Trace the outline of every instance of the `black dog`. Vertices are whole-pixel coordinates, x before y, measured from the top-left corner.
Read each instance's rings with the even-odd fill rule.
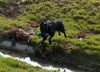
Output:
[[[46,39],[47,39],[48,35],[45,34],[49,34],[50,37],[49,38],[49,44],[53,43],[51,41],[51,40],[53,36],[54,36],[56,31],[58,31],[59,34],[59,36],[61,31],[64,35],[66,37],[65,29],[63,24],[60,20],[57,20],[53,21],[46,21],[48,22],[42,21],[40,24],[40,29],[42,38],[43,36],[42,45]]]

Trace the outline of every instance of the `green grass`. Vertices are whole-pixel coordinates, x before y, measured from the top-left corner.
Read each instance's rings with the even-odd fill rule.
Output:
[[[33,67],[30,65],[19,61],[8,58],[4,58],[0,56],[0,72],[58,72],[56,71],[50,71],[44,70],[38,67]]]
[[[38,22],[45,18],[45,16],[49,16],[51,20],[53,20],[57,18],[60,18],[63,22],[66,30],[67,36],[66,40],[63,35],[59,37],[57,33],[53,39],[53,43],[52,45],[48,45],[48,42],[46,41],[45,45],[47,49],[49,55],[52,55],[53,51],[53,48],[59,49],[63,49],[65,53],[70,55],[74,57],[73,58],[80,61],[80,60],[82,56],[83,58],[82,62],[84,63],[86,58],[88,59],[88,64],[89,62],[96,63],[94,62],[100,63],[100,1],[98,0],[69,0],[71,1],[66,0],[62,0],[60,4],[60,6],[56,6],[58,5],[53,1],[55,0],[40,0],[42,1],[37,0],[39,1],[27,5],[22,7],[24,11],[24,13],[20,15],[13,19],[8,19],[1,16],[0,17],[0,29],[1,31],[5,30],[14,26],[16,26],[20,27],[20,26],[24,28],[25,27],[30,23],[28,22],[34,21]],[[81,32],[88,32],[86,31],[95,33],[93,34],[95,35],[90,35],[86,36],[84,40],[80,41],[79,39],[75,38],[76,35]],[[41,41],[42,40],[38,37],[36,35],[33,39],[33,43],[38,45]],[[9,1],[12,2],[12,0]],[[7,1],[9,0],[4,0]],[[31,3],[31,0],[30,1]],[[74,58],[75,57],[77,58]]]
[[[9,27],[10,26],[12,26],[12,24],[20,26],[22,26],[22,27],[26,25],[31,21],[33,20],[34,21],[38,22],[42,19],[46,17],[44,16],[48,16],[51,18],[49,19],[55,20],[53,19],[59,18],[63,21],[66,27],[66,31],[67,29],[70,36],[71,35],[74,33],[74,34],[80,31],[87,31],[100,32],[99,27],[100,29],[100,20],[99,5],[98,5],[100,2],[100,1],[96,0],[95,1],[91,0],[90,1],[88,0],[84,0],[80,1],[76,0],[70,2],[65,0],[64,0],[61,2],[61,6],[57,6],[56,2],[55,4],[53,0],[49,1],[42,0],[44,1],[39,1],[39,3],[35,3],[25,6],[23,6],[24,13],[18,16],[17,17],[17,18],[10,20],[9,20],[2,18],[0,20],[1,20],[1,24],[3,25],[0,29],[4,29],[3,28],[5,29]],[[12,1],[13,0],[9,1],[12,2]],[[72,30],[73,32],[73,33],[71,32]],[[7,1],[9,0],[4,0]],[[5,24],[8,23],[7,25]],[[75,18],[76,17],[78,18]]]

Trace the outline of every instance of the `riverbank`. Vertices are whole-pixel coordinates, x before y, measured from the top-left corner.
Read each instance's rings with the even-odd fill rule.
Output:
[[[13,53],[18,54],[19,52],[19,56],[22,55],[20,56],[24,55],[29,56],[32,58],[37,57],[38,59],[39,57],[41,61],[43,58],[45,62],[47,60],[56,64],[63,67],[67,67],[67,66],[75,70],[75,69],[80,71],[83,72],[81,71],[86,72],[92,72],[97,70],[97,72],[99,71],[99,62],[98,64],[93,60],[89,59],[92,57],[88,55],[86,57],[86,53],[85,55],[77,52],[76,50],[75,52],[74,50],[74,54],[66,53],[64,49],[63,51],[63,48],[58,45],[54,45],[54,46],[52,45],[48,46],[50,45],[46,44],[40,48],[39,47],[38,45],[33,43],[33,47],[32,45],[30,46],[29,46],[26,44],[16,42],[13,46],[12,44],[13,44],[12,42],[8,40],[5,40],[0,42],[0,47],[3,47],[1,48],[0,49],[3,50],[10,51],[10,53]],[[73,51],[73,49],[70,50]],[[75,54],[76,51],[77,53]],[[16,46],[17,44],[17,48]],[[11,47],[12,46],[14,47]]]
[[[52,41],[53,41],[51,45],[49,45],[47,41],[46,41],[44,45],[40,48],[41,38],[37,36],[32,37],[32,42],[29,44],[38,51],[36,53],[35,51],[35,56],[39,58],[41,58],[41,57],[49,60],[60,65],[65,65],[65,66],[69,65],[75,68],[79,68],[84,71],[87,72],[100,72],[100,1],[98,0],[60,0],[62,1],[58,4],[52,0],[37,0],[37,2],[32,2],[30,3],[31,0],[26,1],[25,3],[21,4],[20,9],[12,9],[16,7],[15,3],[17,3],[17,0],[12,0],[8,1],[9,0],[2,1],[4,0],[0,1],[0,35],[2,35],[2,31],[3,32],[10,29],[14,27],[23,29],[27,29],[27,27],[30,27],[31,23],[34,27],[34,24],[37,24],[43,19],[47,16],[50,17],[50,20],[61,19],[64,24],[67,36],[67,38],[64,38],[63,35],[59,36],[58,36],[57,32],[56,34],[53,38]],[[21,49],[25,51],[26,48],[28,48],[28,47],[22,48],[18,46],[26,46],[22,44],[20,44],[17,42],[15,46],[15,48]],[[35,32],[39,31],[39,28],[35,29],[36,28],[31,28],[36,30],[33,31]],[[19,14],[19,13],[20,10],[22,10],[24,11]],[[39,49],[42,52],[40,53],[39,54]],[[17,11],[18,13],[14,13]],[[4,43],[4,44],[5,45],[7,42]],[[8,5],[5,4],[8,3]],[[10,13],[10,17],[9,15]],[[28,52],[30,52],[29,50]],[[9,47],[9,44],[8,45]],[[13,47],[12,48],[13,50]]]
[[[31,63],[33,62],[30,62],[30,58],[26,57],[28,58],[23,58],[13,57],[7,54],[5,54],[1,52],[0,53],[0,66],[1,64],[0,68],[0,72],[14,72],[12,71],[16,72],[20,71],[18,72],[32,72],[30,71],[35,72],[60,72],[58,71],[54,71],[58,69],[56,69],[52,70],[54,69],[50,70],[49,70],[45,68],[43,69],[39,67],[41,66],[38,66],[39,64],[35,62]],[[26,65],[26,63],[27,63],[27,64]],[[33,67],[34,66],[36,67]]]
[[[68,69],[67,68],[63,68],[63,67],[60,68],[60,67],[54,67],[52,65],[45,65],[45,64],[44,65],[39,64],[39,63],[31,60],[30,57],[24,57],[23,59],[22,57],[14,57],[6,53],[0,52],[0,55],[1,57],[0,58],[1,60],[0,61],[5,60],[6,62],[5,64],[8,63],[8,59],[10,61],[8,65],[14,65],[14,66],[17,66],[15,67],[16,68],[16,70],[19,70],[17,69],[19,65],[22,65],[21,63],[23,62],[23,66],[25,64],[25,67],[26,67],[26,65],[28,65],[29,64],[30,67],[33,66],[34,68],[33,67],[34,71],[33,72],[37,72],[37,71],[35,71],[36,68],[38,68],[39,70],[38,71],[39,72],[39,70],[42,71],[42,69],[44,69],[43,71],[45,71],[45,72],[75,72]],[[13,64],[10,64],[10,62],[13,63],[14,62],[16,65]],[[16,62],[18,63],[18,62],[20,62],[20,64],[16,64]],[[5,69],[7,66],[5,66]],[[27,72],[30,72],[30,71],[27,71]],[[27,64],[25,64],[26,62]],[[49,71],[47,71],[48,69]],[[14,59],[12,60],[12,59]],[[32,65],[30,66],[30,65]],[[21,69],[21,67],[20,68]],[[41,68],[43,68],[41,69]],[[11,70],[10,71],[11,72]],[[4,57],[4,58],[3,58]],[[1,59],[2,58],[2,59]],[[15,62],[14,61],[15,61]],[[1,63],[1,62],[0,63]],[[7,69],[6,70],[7,70]],[[27,70],[27,69],[26,69]],[[0,70],[1,71],[1,70]],[[4,71],[5,72],[5,71]],[[24,72],[24,71],[23,72]]]

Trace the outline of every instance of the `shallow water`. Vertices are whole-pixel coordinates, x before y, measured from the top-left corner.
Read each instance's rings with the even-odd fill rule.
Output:
[[[55,67],[51,66],[53,65],[44,66],[37,62],[30,59],[32,58],[28,57],[22,58],[24,57],[21,58],[12,56],[8,54],[6,54],[2,52],[0,52],[0,56],[7,58],[15,59],[20,61],[23,62],[24,62],[31,65],[35,67],[39,67],[43,69],[50,70],[60,70],[60,72],[75,72],[71,70],[70,70],[67,68]]]

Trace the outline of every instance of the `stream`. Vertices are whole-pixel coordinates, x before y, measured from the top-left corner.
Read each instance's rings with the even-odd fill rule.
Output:
[[[31,65],[35,67],[39,67],[43,69],[50,70],[59,70],[61,72],[75,72],[65,67],[60,67],[62,66],[58,67],[60,66],[55,66],[54,64],[50,63],[47,61],[47,62],[44,60],[34,58],[34,56],[31,57],[26,54],[30,54],[29,53],[34,55],[35,53],[35,51],[33,47],[22,43],[16,42],[14,45],[12,41],[8,40],[4,40],[0,39],[0,56],[2,56],[6,58],[9,58],[18,60],[22,62],[24,62]],[[6,52],[9,51],[11,52],[9,53]],[[12,54],[11,53],[13,53],[14,51],[14,55]],[[2,49],[3,51],[4,52],[1,51]],[[25,56],[22,56],[23,55]]]
[[[67,68],[55,67],[51,65],[50,65],[45,66],[44,64],[44,66],[37,62],[30,59],[32,58],[28,57],[17,57],[11,56],[11,55],[6,53],[0,52],[0,56],[7,58],[9,58],[21,61],[22,62],[24,62],[31,65],[35,67],[39,67],[43,69],[50,70],[59,70],[61,72],[75,72],[73,71],[72,71]]]

